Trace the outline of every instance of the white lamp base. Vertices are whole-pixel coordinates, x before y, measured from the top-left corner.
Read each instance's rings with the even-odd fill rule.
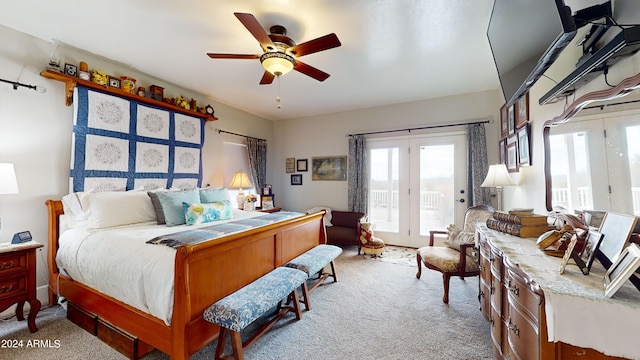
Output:
[[[238,207],[240,210],[244,210],[244,203],[246,198],[245,195],[242,190],[240,190],[237,195],[237,203]]]

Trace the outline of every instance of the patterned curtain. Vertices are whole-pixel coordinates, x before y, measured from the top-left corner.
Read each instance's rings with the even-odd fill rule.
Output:
[[[366,141],[364,135],[351,135],[349,139],[348,174],[348,211],[354,211],[367,213],[368,207],[369,185],[369,160],[366,145]]]
[[[490,192],[488,188],[483,188],[480,186],[485,179],[488,169],[488,165],[486,141],[486,137],[484,124],[480,123],[469,124],[467,136],[468,148],[468,195],[469,207],[476,205],[486,204],[490,204]]]
[[[266,172],[267,150],[267,144],[265,140],[253,138],[247,138],[247,146],[249,162],[252,171],[254,187],[258,193],[261,193],[262,189],[266,184]]]

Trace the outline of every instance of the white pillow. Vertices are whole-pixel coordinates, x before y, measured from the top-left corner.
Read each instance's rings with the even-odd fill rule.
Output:
[[[315,207],[306,211],[307,214],[310,214],[318,212],[322,210],[325,210],[326,212],[323,218],[325,227],[328,227],[333,226],[332,222],[332,216],[331,209],[327,207]]]
[[[63,196],[61,200],[63,205],[64,212],[67,223],[67,227],[72,228],[78,225],[85,220],[86,220],[86,216],[82,207],[81,200],[85,193],[83,192],[75,192]]]
[[[88,228],[95,229],[139,223],[152,221],[156,221],[156,215],[150,199],[146,192],[142,191],[117,191],[111,192],[86,193],[81,199],[82,206],[86,215]]]

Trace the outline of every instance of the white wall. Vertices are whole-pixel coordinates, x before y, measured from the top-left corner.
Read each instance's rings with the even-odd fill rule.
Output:
[[[300,119],[276,121],[274,126],[277,141],[275,145],[276,162],[273,166],[277,174],[282,176],[280,186],[283,190],[282,194],[276,194],[277,206],[283,206],[290,210],[305,211],[316,206],[324,206],[340,210],[347,210],[347,181],[311,181],[311,170],[303,173],[303,186],[290,186],[290,174],[285,174],[285,158],[308,159],[310,168],[312,157],[348,155],[348,141],[347,134],[408,128],[439,124],[448,124],[492,119],[496,121],[499,111],[497,90],[478,93],[460,95],[415,102],[350,111]],[[490,154],[489,163],[497,162],[497,131],[498,121],[486,125],[487,133],[487,142]]]
[[[44,86],[48,90],[44,94],[22,87],[15,91],[10,84],[0,83],[0,162],[10,162],[15,164],[20,193],[16,195],[0,195],[0,217],[2,224],[0,231],[0,242],[10,241],[12,234],[19,231],[30,230],[34,240],[45,245],[47,241],[47,214],[45,204],[46,199],[59,199],[68,192],[73,107],[65,106],[64,84],[38,75],[48,64],[49,52],[49,43],[0,25],[0,78],[24,83]],[[86,61],[91,69],[97,68],[115,76],[128,75],[137,79],[139,85],[147,87],[152,84],[165,87],[165,95],[172,97],[183,96],[196,99],[200,103],[210,103],[215,109],[215,114],[220,120],[206,123],[203,154],[203,183],[218,186],[226,185],[222,179],[214,174],[222,173],[223,155],[223,140],[242,142],[243,138],[219,134],[214,129],[219,128],[233,132],[267,139],[269,143],[274,143],[272,122],[219,103],[202,95],[152,77],[138,71],[74,49],[59,47],[61,61],[77,64],[81,61]],[[39,297],[44,304],[47,298],[47,287],[46,246],[40,253],[37,260]],[[271,179],[272,170],[267,175],[268,182],[277,183]],[[275,163],[274,155],[270,155],[269,163]]]

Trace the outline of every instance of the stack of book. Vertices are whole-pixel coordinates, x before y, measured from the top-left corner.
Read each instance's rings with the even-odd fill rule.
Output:
[[[497,211],[493,213],[493,217],[488,219],[486,223],[488,228],[496,230],[512,235],[522,237],[537,237],[546,232],[556,228],[548,224],[548,219],[546,215],[542,215],[534,214],[532,209],[515,209],[508,212]]]

